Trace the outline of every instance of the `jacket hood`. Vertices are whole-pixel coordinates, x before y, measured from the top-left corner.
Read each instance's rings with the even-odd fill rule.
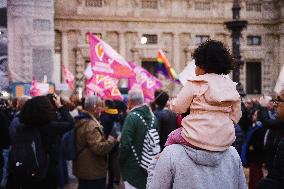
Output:
[[[145,120],[149,120],[152,119],[153,114],[152,111],[148,105],[144,104],[142,105],[137,107],[130,111],[132,112],[136,112],[140,114]]]
[[[224,104],[228,103],[230,104],[233,102],[238,101],[240,100],[240,96],[236,89],[236,83],[234,82],[228,77],[224,75],[212,74],[213,73],[209,74],[206,74],[198,76],[197,76],[191,81],[205,82],[206,84],[202,86],[201,93],[205,95],[204,96],[206,100],[209,104],[217,104],[221,103]]]
[[[186,152],[190,159],[192,159],[196,164],[206,166],[214,167],[220,164],[221,161],[224,156],[226,151],[218,152],[208,151],[202,150],[198,150],[185,146],[184,147],[184,148]]]

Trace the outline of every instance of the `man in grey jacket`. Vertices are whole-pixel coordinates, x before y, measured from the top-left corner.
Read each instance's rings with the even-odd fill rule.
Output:
[[[164,149],[156,163],[156,166],[150,166],[148,171],[149,171],[147,186],[148,189],[207,189],[211,188],[218,189],[247,189],[247,186],[240,158],[235,148],[231,147],[228,150],[220,152],[215,152],[195,149],[178,144],[175,144],[168,146]]]

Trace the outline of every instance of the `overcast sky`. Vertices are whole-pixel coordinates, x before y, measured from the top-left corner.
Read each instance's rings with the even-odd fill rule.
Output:
[[[6,7],[7,5],[7,0],[0,0],[0,8]]]

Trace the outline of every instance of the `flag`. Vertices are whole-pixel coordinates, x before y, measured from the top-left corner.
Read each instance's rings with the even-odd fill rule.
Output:
[[[159,66],[163,75],[170,77],[171,80],[178,81],[178,76],[175,71],[173,67],[172,68],[167,58],[162,50],[159,50],[157,58],[158,64],[159,62],[158,66],[158,70],[159,70]],[[164,66],[165,71],[164,69],[163,71],[163,68],[160,67],[162,67]]]
[[[284,88],[284,66],[283,66],[280,72],[275,86],[274,91],[275,93],[280,94],[280,93]]]
[[[96,36],[89,32],[88,34],[89,38],[90,52],[90,60],[92,68],[93,73],[95,74],[99,74],[108,75],[114,78],[124,78],[135,77],[135,75],[133,71],[127,61],[110,46],[102,40]]]
[[[102,75],[98,74],[94,75],[89,79],[86,81],[86,95],[96,94],[98,96],[104,99],[123,100],[123,97],[120,92],[117,86],[118,80],[109,76]]]
[[[145,100],[146,102],[150,102],[154,100],[154,92],[162,87],[162,84],[160,80],[155,77],[146,70],[143,68],[132,62],[129,62],[129,63],[136,75],[136,77],[134,78],[130,78],[128,82],[129,88],[129,89],[138,88],[142,90],[144,95]]]
[[[74,76],[63,64],[62,68],[63,66],[63,73],[65,80],[69,87],[72,92],[74,89]]]
[[[31,94],[29,95],[33,97],[36,96],[40,96],[41,95],[40,90],[38,87],[37,82],[37,80],[33,77],[31,84],[31,87],[29,93]]]

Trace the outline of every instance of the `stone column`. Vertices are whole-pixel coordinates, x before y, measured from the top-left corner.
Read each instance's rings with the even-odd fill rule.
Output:
[[[62,63],[64,66],[68,66],[69,65],[68,52],[68,40],[67,31],[62,31],[62,33],[61,38],[62,36],[61,43],[61,49],[62,59]]]
[[[180,60],[180,52],[179,52],[180,50],[179,35],[178,33],[174,33],[173,46],[174,50],[174,60],[172,64],[171,64],[175,69],[178,74],[181,70],[179,69],[181,69]]]
[[[75,50],[76,58],[76,65],[75,63],[76,69],[75,67],[76,72],[75,76],[76,80],[76,89],[81,88],[83,89],[84,85],[84,61],[81,50],[80,48],[76,48]]]
[[[279,60],[281,68],[282,68],[282,67],[284,64],[284,33],[282,33],[280,34],[279,47]]]
[[[124,58],[126,54],[125,51],[125,39],[124,32],[119,32],[119,52]]]
[[[140,62],[139,53],[137,48],[133,48],[131,49],[132,57],[132,61],[133,61],[139,64]]]

